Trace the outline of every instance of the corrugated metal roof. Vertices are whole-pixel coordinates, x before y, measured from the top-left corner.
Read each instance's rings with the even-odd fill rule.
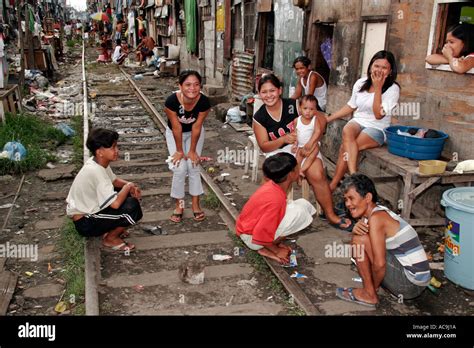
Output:
[[[253,92],[253,77],[254,55],[246,52],[241,52],[237,51],[234,54],[232,65],[232,81],[231,79],[232,93],[233,97],[240,99],[245,95],[249,94]]]

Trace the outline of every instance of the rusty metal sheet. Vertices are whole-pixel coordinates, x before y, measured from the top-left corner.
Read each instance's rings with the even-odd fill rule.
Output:
[[[233,97],[240,99],[245,95],[249,94],[253,92],[253,75],[254,59],[254,55],[246,52],[236,51],[234,55],[232,63],[232,71],[231,88]]]

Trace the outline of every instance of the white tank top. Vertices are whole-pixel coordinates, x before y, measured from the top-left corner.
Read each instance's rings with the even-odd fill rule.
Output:
[[[310,71],[310,72],[307,79],[307,83],[305,86],[304,82],[304,78],[301,78],[300,81],[305,93],[304,92],[305,95],[309,94],[309,88],[311,75],[313,72],[318,75],[320,76],[323,81],[323,85],[320,87],[315,88],[313,95],[315,96],[318,101],[318,104],[320,108],[324,111],[326,110],[327,96],[327,87],[326,83],[324,79],[321,75],[316,72],[312,71]]]
[[[297,132],[297,137],[298,147],[302,147],[309,141],[313,134],[314,130],[314,126],[316,118],[316,116],[312,118],[311,122],[307,125],[303,124],[302,120],[302,116],[299,116],[298,118],[296,130]]]

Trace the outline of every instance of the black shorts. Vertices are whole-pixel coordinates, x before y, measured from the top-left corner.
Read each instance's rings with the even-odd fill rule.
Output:
[[[84,237],[89,237],[100,236],[107,232],[109,232],[118,227],[127,227],[135,224],[142,218],[143,214],[138,200],[132,197],[128,197],[118,209],[115,209],[108,207],[94,214],[89,214],[74,222],[76,230]]]

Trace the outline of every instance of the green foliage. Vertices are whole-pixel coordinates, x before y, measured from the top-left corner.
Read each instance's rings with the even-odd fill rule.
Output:
[[[72,160],[78,170],[82,167],[83,163],[83,121],[82,116],[74,116],[72,119],[72,127],[76,133],[72,139],[73,143],[73,158]]]
[[[60,251],[66,262],[63,275],[66,282],[66,292],[63,300],[72,308],[74,314],[82,315],[85,314],[84,298],[85,294],[85,261],[84,252],[85,240],[76,230],[73,222],[69,218],[61,231],[59,246]]]
[[[33,115],[23,114],[14,114],[6,113],[6,124],[0,124],[0,152],[6,143],[12,141],[18,141],[27,149],[27,155],[25,159],[18,162],[7,159],[0,159],[0,175],[19,173],[41,168],[49,161],[53,161],[57,158],[49,151],[53,150],[59,145],[65,142],[67,138],[61,131],[55,128],[50,124]]]
[[[214,192],[212,191],[208,191],[208,193],[202,198],[202,202],[204,206],[205,207],[211,209],[217,210],[221,205],[221,204],[218,198]]]

